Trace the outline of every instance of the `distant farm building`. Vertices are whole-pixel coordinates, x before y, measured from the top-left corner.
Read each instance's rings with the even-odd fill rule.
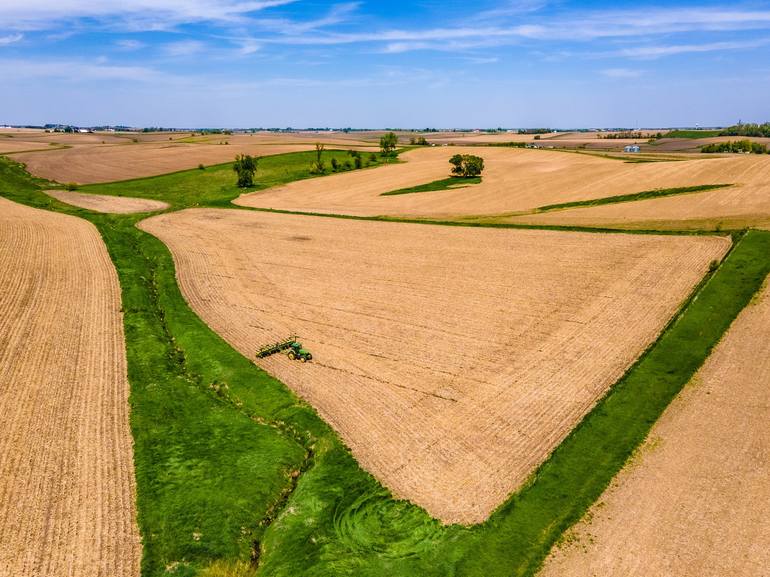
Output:
[[[640,151],[640,146],[638,145],[628,145],[624,147],[624,152],[629,153],[639,153]]]

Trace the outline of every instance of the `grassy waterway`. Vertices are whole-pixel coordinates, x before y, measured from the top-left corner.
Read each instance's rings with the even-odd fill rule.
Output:
[[[533,575],[561,534],[584,514],[643,440],[657,418],[697,370],[739,312],[757,291],[770,270],[770,232],[734,233],[735,246],[718,269],[704,280],[661,336],[528,481],[483,524],[470,527],[441,525],[416,506],[393,499],[374,478],[360,468],[336,435],[306,403],[230,347],[191,311],[178,289],[171,254],[160,241],[134,227],[145,215],[104,215],[65,205],[41,193],[48,184],[32,178],[20,166],[0,157],[0,195],[31,206],[75,215],[93,222],[105,240],[121,281],[131,396],[131,423],[134,436],[139,522],[144,541],[143,576],[268,576],[480,576]],[[81,191],[156,199],[171,203],[172,210],[195,206],[226,207],[239,193],[229,164],[146,179],[84,187]],[[261,158],[257,179],[260,189],[306,177],[313,152]]]

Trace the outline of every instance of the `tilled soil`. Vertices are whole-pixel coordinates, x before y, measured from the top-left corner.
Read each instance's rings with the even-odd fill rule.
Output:
[[[99,233],[90,223],[73,217],[34,209],[0,198],[0,577],[138,576],[141,551],[135,511],[135,489],[120,292],[117,276]]]
[[[359,461],[397,495],[411,500],[446,522],[479,523],[528,477],[654,338],[708,268],[709,262],[724,255],[730,241],[720,238],[471,229],[210,209],[192,209],[146,219],[139,226],[163,240],[173,253],[182,292],[198,314],[238,350],[252,359],[257,348],[296,333],[316,357],[307,365],[278,354],[258,362],[312,404],[341,435]]]
[[[770,560],[770,385],[770,288],[765,288],[762,299],[743,311],[694,380],[670,406],[655,427],[637,459],[620,474],[583,521],[572,531],[567,545],[553,550],[541,577],[579,577],[598,575],[605,577],[650,576],[707,577],[757,577],[769,574]]]
[[[64,203],[102,213],[124,214],[159,211],[170,207],[165,202],[148,199],[91,194],[62,190],[47,190],[47,194]]]
[[[645,228],[683,228],[717,226],[743,228],[747,226],[770,224],[770,155],[734,155],[730,157],[707,160],[702,166],[706,171],[693,180],[693,184],[700,184],[707,180],[713,183],[736,183],[734,187],[689,194],[632,202],[564,210],[534,215],[509,218],[508,222],[519,223],[557,225]],[[674,164],[686,164],[705,161],[688,161]],[[655,163],[641,166],[660,166],[665,163]]]
[[[456,218],[479,216],[501,219],[510,217],[509,222],[589,225],[608,221],[597,217],[610,214],[613,220],[638,218],[636,212],[643,203],[629,203],[517,217],[511,214],[533,210],[545,205],[636,193],[661,188],[672,188],[708,184],[737,184],[732,188],[672,198],[649,201],[651,214],[640,213],[643,218],[665,218],[666,212],[653,207],[679,207],[670,216],[683,219],[724,214],[770,214],[770,195],[768,191],[770,157],[758,155],[736,155],[718,158],[709,155],[668,162],[630,163],[593,155],[541,150],[465,147],[434,147],[415,150],[402,155],[404,163],[367,170],[299,181],[282,186],[241,196],[235,203],[242,206],[300,211],[374,216],[383,215],[440,218]],[[414,186],[449,176],[449,158],[455,153],[480,155],[485,161],[483,181],[479,184],[457,189],[386,196],[381,193]]]

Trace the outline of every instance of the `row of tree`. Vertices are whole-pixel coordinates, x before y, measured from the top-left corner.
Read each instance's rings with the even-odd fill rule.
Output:
[[[735,136],[758,137],[770,137],[770,122],[766,122],[762,124],[754,123],[749,123],[745,124],[741,123],[737,125],[726,128],[719,134],[722,136]]]
[[[739,141],[733,141],[709,144],[702,147],[700,152],[707,153],[738,153],[767,154],[769,153],[767,146],[759,143],[748,140],[743,140]]]

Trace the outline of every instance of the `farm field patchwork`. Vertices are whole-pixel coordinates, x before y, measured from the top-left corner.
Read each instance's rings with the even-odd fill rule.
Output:
[[[235,203],[242,206],[283,210],[373,216],[379,215],[452,219],[480,218],[495,222],[540,222],[544,215],[517,217],[518,213],[532,211],[540,206],[630,194],[661,188],[672,188],[731,183],[737,186],[705,193],[702,212],[715,216],[738,213],[759,215],[770,214],[770,197],[766,194],[770,161],[770,156],[710,157],[668,162],[632,163],[585,154],[522,149],[446,147],[414,150],[400,155],[406,163],[377,169],[372,172],[343,174],[300,182],[241,196]],[[480,154],[485,160],[485,172],[481,183],[468,188],[412,194],[380,196],[390,191],[425,184],[449,175],[448,157],[456,153]],[[700,206],[697,197],[667,199],[687,207]],[[625,205],[616,207],[608,205],[603,210],[615,209],[621,214],[633,214],[633,208]],[[561,212],[548,215],[548,223],[557,224]],[[697,209],[689,208],[682,216],[696,213]]]
[[[141,549],[136,521],[132,442],[129,426],[128,386],[119,281],[100,235],[92,224],[75,217],[34,209],[0,197],[0,407],[0,576],[38,575],[58,577],[106,575],[132,577],[138,575]]]
[[[259,364],[312,403],[324,418],[337,429],[358,460],[398,496],[410,499],[446,522],[476,523],[485,519],[541,463],[656,336],[714,261],[723,257],[730,243],[726,238],[637,235],[595,235],[563,232],[486,230],[357,221],[212,209],[193,209],[146,219],[138,226],[162,239],[172,251],[182,292],[198,315],[248,358],[260,346],[297,332],[317,359],[308,364],[289,362],[285,356],[268,357]]]
[[[163,210],[169,207],[169,203],[147,199],[81,193],[67,190],[49,190],[45,192],[60,201],[71,205],[103,213],[120,214],[125,214],[156,211]]]
[[[563,546],[554,550],[540,577],[626,576],[673,575],[684,577],[756,577],[770,567],[770,432],[770,287],[766,286],[759,300],[745,308],[694,379],[666,411],[632,463],[617,478],[581,523],[571,530]]]
[[[277,144],[251,145],[186,144],[169,142],[81,146],[64,149],[15,154],[14,160],[24,163],[30,172],[36,176],[64,182],[74,182],[82,184],[123,180],[158,175],[180,170],[193,168],[200,164],[208,165],[231,161],[237,154],[268,155],[313,149],[312,145]]]
[[[506,217],[493,220],[497,222],[571,226],[593,226],[613,228],[676,229],[713,229],[717,227],[738,229],[750,226],[767,227],[770,223],[770,157],[764,156],[744,157],[727,158],[711,161],[717,163],[712,168],[717,169],[712,178],[735,183],[733,187],[702,192],[695,194],[637,201],[632,203],[616,204],[564,210],[550,213]]]

